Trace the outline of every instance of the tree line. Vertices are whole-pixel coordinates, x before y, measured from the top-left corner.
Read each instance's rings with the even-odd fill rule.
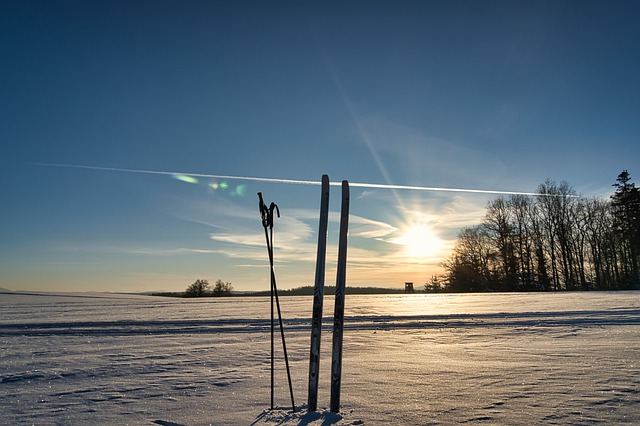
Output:
[[[197,279],[194,283],[190,284],[184,292],[168,292],[150,293],[154,296],[177,297],[185,297],[189,298],[198,297],[224,297],[233,295],[233,285],[229,282],[223,282],[222,280],[218,279],[213,286],[205,279]]]
[[[345,290],[347,294],[396,294],[405,293],[404,289],[400,289],[377,287],[358,287],[348,286]],[[309,296],[314,295],[314,286],[302,286],[297,288],[287,289],[279,289],[277,293],[281,296]],[[247,296],[266,296],[270,295],[270,290],[266,290],[264,291],[256,291],[244,294]],[[335,286],[329,286],[324,286],[324,295],[333,295],[335,292]]]
[[[206,279],[197,279],[194,283],[188,286],[185,292],[185,297],[218,297],[231,296],[233,293],[233,287],[230,282],[224,282],[219,278],[212,287]]]
[[[623,170],[612,185],[615,189],[609,199],[578,196],[568,183],[548,180],[538,186],[537,196],[514,195],[498,197],[488,203],[485,216],[480,224],[462,229],[450,258],[444,262],[445,274],[433,278],[424,288],[428,291],[466,292],[471,291],[494,291],[613,290],[640,289],[639,265],[640,261],[640,191],[631,180],[628,170]]]

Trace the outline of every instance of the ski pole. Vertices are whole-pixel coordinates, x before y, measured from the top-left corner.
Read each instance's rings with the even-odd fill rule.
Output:
[[[265,235],[270,265],[271,274],[270,297],[270,318],[271,322],[270,339],[270,403],[271,410],[274,410],[274,372],[275,368],[274,363],[274,302],[273,279],[274,272],[273,269],[272,252],[269,239],[267,232],[267,228],[269,225],[269,210],[264,203],[261,192],[258,192],[259,202],[259,208],[262,220],[262,224],[265,230]]]
[[[273,411],[274,405],[274,389],[274,342],[273,299],[275,294],[275,299],[277,310],[286,368],[292,407],[292,412],[296,411],[291,377],[283,323],[278,294],[274,267],[273,252],[273,214],[275,210],[279,218],[280,214],[278,206],[273,201],[267,209],[262,197],[262,193],[258,191],[259,202],[259,206],[261,213],[263,226],[265,230],[265,236],[269,258],[270,266],[271,288],[271,382],[271,408]]]

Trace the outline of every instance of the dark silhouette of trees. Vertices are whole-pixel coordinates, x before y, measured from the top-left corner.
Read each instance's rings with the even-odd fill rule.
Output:
[[[551,282],[555,291],[564,288],[572,291],[576,285],[573,274],[573,256],[570,249],[573,236],[573,228],[570,222],[572,203],[575,198],[575,191],[566,181],[559,184],[552,180],[548,180],[539,186],[538,191],[540,195],[536,200],[540,206],[539,210],[545,231],[544,240],[542,242],[548,253],[552,273]]]
[[[186,289],[185,294],[186,297],[201,297],[205,296],[208,291],[210,290],[210,286],[209,282],[205,279],[198,279]]]
[[[488,204],[487,211],[483,224],[486,229],[491,245],[495,250],[495,254],[497,261],[498,274],[502,277],[500,284],[500,290],[512,291],[515,287],[518,279],[517,257],[516,246],[516,235],[515,216],[513,207],[513,203],[504,198],[498,198]]]
[[[233,291],[233,287],[230,282],[223,282],[222,280],[218,279],[215,284],[213,290],[213,296],[216,297],[231,296]]]
[[[482,291],[495,287],[494,274],[497,267],[497,252],[493,246],[488,230],[483,224],[475,227],[465,228],[460,232],[456,246],[449,261],[445,262],[444,266],[447,273],[447,290],[455,292]]]
[[[442,280],[442,278],[438,275],[432,275],[432,276],[428,283],[424,285],[424,292],[429,293],[437,293],[442,291],[444,287]]]
[[[625,169],[613,185],[616,189],[610,200],[579,197],[568,183],[548,180],[539,186],[537,197],[518,195],[498,198],[488,203],[485,216],[481,224],[461,230],[451,257],[443,264],[446,273],[441,282],[447,291],[580,290],[607,290],[640,288],[640,191],[630,180],[629,174]]]
[[[625,170],[617,176],[617,180],[613,185],[616,189],[611,199],[614,232],[617,237],[619,245],[620,266],[617,277],[624,287],[635,284],[639,281],[639,276],[638,269],[640,249],[640,192],[634,183],[630,183],[630,176],[627,170]]]
[[[185,297],[205,297],[212,296],[214,297],[231,296],[233,292],[233,285],[229,282],[224,282],[218,279],[212,288],[207,279],[198,279],[185,290]]]

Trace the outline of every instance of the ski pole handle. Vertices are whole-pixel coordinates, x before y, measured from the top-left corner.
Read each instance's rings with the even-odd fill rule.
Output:
[[[259,192],[257,194],[259,198],[259,208],[262,220],[262,224],[266,229],[269,225],[269,210],[266,206],[263,199],[262,194],[263,193]]]

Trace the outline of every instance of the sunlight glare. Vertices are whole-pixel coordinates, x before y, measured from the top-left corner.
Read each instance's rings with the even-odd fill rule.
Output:
[[[430,226],[424,223],[415,223],[406,227],[401,237],[397,238],[394,243],[404,246],[404,254],[409,257],[414,258],[427,258],[432,257],[440,252],[444,246],[444,242],[435,234]]]

